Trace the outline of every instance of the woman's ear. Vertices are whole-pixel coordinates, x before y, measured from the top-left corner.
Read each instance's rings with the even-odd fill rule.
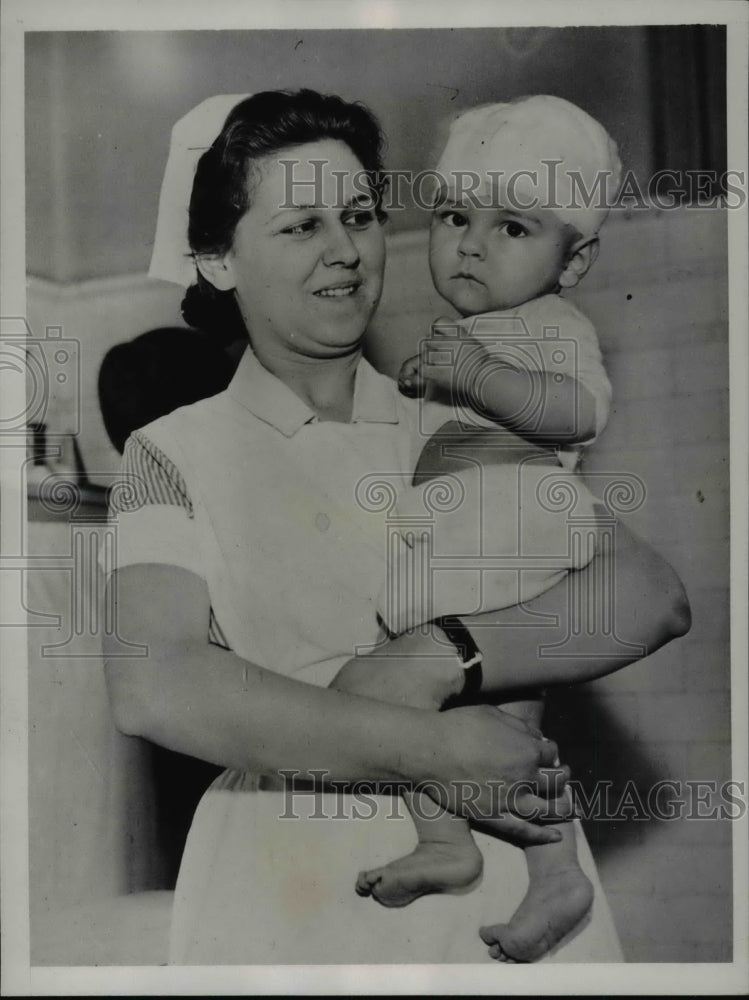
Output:
[[[593,236],[574,241],[569,249],[566,264],[559,278],[559,285],[563,288],[572,288],[581,280],[593,264],[598,256],[600,244],[598,236]]]
[[[195,258],[196,265],[201,275],[219,291],[229,291],[235,288],[236,283],[231,259],[229,254],[223,255],[200,255]]]

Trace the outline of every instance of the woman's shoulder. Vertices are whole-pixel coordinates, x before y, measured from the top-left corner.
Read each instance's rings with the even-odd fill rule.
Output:
[[[228,395],[225,390],[217,394],[177,408],[169,413],[161,416],[140,428],[136,433],[142,439],[146,439],[160,445],[171,440],[178,442],[194,440],[211,434],[218,418],[227,409]]]
[[[136,475],[159,502],[167,502],[192,509],[188,483],[192,482],[196,456],[212,448],[217,435],[225,434],[219,415],[222,403],[214,396],[178,408],[133,431],[125,443],[122,466],[123,473]]]

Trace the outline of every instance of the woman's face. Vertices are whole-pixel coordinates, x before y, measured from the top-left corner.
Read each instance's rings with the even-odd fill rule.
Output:
[[[363,189],[361,163],[346,144],[332,139],[289,148],[257,162],[251,180],[251,207],[237,225],[232,249],[223,259],[228,281],[226,288],[234,287],[254,348],[315,358],[339,357],[357,348],[381,295],[385,254],[383,230]]]

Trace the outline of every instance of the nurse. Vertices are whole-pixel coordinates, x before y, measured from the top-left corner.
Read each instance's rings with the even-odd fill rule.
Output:
[[[409,479],[421,447],[418,407],[362,358],[362,338],[380,297],[385,253],[382,227],[381,132],[367,108],[308,91],[210,99],[175,126],[161,203],[152,274],[189,285],[184,318],[196,324],[208,314],[245,324],[248,347],[228,390],[161,418],[131,436],[125,448],[124,472],[139,478],[141,507],[118,517],[118,567],[113,577],[120,635],[149,647],[148,658],[108,660],[107,676],[115,720],[122,731],[227,768],[197,807],[175,894],[170,960],[188,964],[464,962],[490,961],[477,927],[511,913],[526,888],[521,854],[496,836],[479,836],[486,867],[481,885],[464,896],[428,896],[401,910],[388,910],[354,894],[356,872],[406,853],[413,844],[413,828],[397,796],[345,794],[347,783],[429,782],[435,800],[457,812],[463,808],[454,790],[469,781],[488,829],[519,844],[545,844],[557,836],[552,826],[529,823],[520,814],[562,819],[569,814],[556,747],[538,733],[487,704],[438,713],[423,708],[460,692],[464,673],[444,634],[407,634],[387,642],[375,605],[386,569],[381,522],[354,502],[356,485],[377,469]],[[626,638],[651,650],[684,630],[683,591],[665,563],[621,528],[614,553],[601,552],[583,573],[615,572],[619,618],[631,628]],[[579,856],[595,887],[594,913],[584,928],[556,951],[557,961],[617,961],[622,955],[584,838]],[[507,663],[536,660],[534,629],[482,629],[485,695],[497,699],[508,682]],[[565,588],[554,587],[536,605],[543,614],[564,610]],[[581,637],[579,656],[591,667],[595,637]],[[516,781],[537,786],[509,802],[504,790]],[[327,688],[345,665],[350,681],[345,691]],[[374,675],[396,705],[371,696]],[[509,624],[512,613],[498,613],[491,622]],[[282,776],[298,780],[291,797]],[[289,186],[289,171],[306,183]]]

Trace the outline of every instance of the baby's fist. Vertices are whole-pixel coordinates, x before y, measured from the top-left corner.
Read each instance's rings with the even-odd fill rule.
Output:
[[[430,337],[421,343],[421,374],[423,378],[450,392],[464,393],[473,384],[478,366],[487,358],[484,346],[466,333],[464,329],[454,320],[440,316],[432,325]]]
[[[406,360],[401,367],[398,377],[398,385],[400,393],[413,398],[417,398],[424,395],[426,388],[426,383],[421,374],[420,356],[417,355]]]

